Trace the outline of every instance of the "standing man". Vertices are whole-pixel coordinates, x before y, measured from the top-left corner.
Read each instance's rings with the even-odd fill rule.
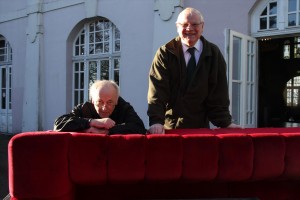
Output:
[[[84,132],[90,133],[113,134],[117,134],[136,133],[145,134],[146,130],[142,121],[135,111],[133,107],[127,102],[119,96],[119,88],[117,84],[113,81],[105,80],[99,80],[94,82],[90,89],[90,96],[91,102],[87,102],[78,105],[73,109],[71,113],[63,115],[59,117],[55,120],[54,126],[54,130],[57,131]]]
[[[226,63],[218,47],[205,39],[202,35],[204,27],[204,19],[201,13],[197,10],[193,8],[185,8],[179,15],[176,24],[179,36],[159,48],[153,60],[149,75],[148,106],[148,113],[150,126],[149,133],[164,133],[164,129],[189,128],[209,128],[209,121],[217,127],[240,128],[240,126],[233,124],[229,110],[229,100],[226,73]]]

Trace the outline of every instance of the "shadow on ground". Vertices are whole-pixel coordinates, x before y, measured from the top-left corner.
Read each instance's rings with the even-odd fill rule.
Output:
[[[8,186],[8,153],[7,155],[8,149],[8,143],[11,138],[13,135],[0,134],[0,198],[1,200],[5,198],[8,194],[9,193]]]

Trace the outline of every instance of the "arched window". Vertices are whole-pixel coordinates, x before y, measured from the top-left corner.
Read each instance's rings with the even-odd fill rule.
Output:
[[[300,76],[296,76],[298,77],[294,77],[287,82],[285,92],[286,105],[289,107],[295,107],[299,106],[300,101],[299,97],[300,98],[299,94],[300,88]]]
[[[275,35],[294,35],[299,33],[300,25],[300,0],[262,0],[258,2],[251,14],[251,37],[263,38]]]
[[[265,7],[260,16],[260,30],[272,29],[277,28],[277,1],[271,1],[273,2],[269,2],[267,6]]]
[[[101,17],[101,19],[85,24],[83,29],[80,32],[76,38],[73,45],[73,106],[88,100],[89,98],[89,88],[94,81],[99,79],[114,80],[119,84],[120,55],[121,54],[120,47],[120,32],[114,24],[107,19]]]

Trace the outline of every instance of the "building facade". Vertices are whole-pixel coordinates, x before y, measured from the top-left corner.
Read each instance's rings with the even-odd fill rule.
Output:
[[[300,66],[297,52],[300,53],[300,0],[205,0],[199,1],[187,0],[68,0],[1,0],[0,5],[0,39],[1,95],[0,132],[17,133],[26,131],[51,130],[55,118],[70,111],[76,104],[88,100],[88,88],[95,79],[113,79],[119,83],[122,96],[132,104],[147,126],[148,125],[147,108],[148,73],[154,55],[158,47],[177,35],[175,24],[178,14],[186,7],[194,7],[202,12],[205,20],[204,37],[219,46],[228,64],[228,80],[230,91],[231,104],[230,108],[235,122],[245,127],[281,126],[287,122],[298,122],[298,71],[300,74]]]

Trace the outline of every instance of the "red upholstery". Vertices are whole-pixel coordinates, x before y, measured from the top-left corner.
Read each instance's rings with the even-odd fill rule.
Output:
[[[71,182],[69,178],[68,147],[69,134],[65,133],[27,133],[23,134],[19,134],[13,137],[9,144],[9,187],[10,193],[15,199],[38,198],[43,198],[45,197],[57,199],[65,199],[65,195],[70,196],[71,188]]]
[[[183,198],[214,198],[233,197],[237,198],[250,197],[257,197],[261,200],[295,200],[300,199],[300,128],[262,128],[258,129],[191,129],[167,131],[166,135],[115,135],[111,136],[81,133],[41,132],[30,132],[19,134],[13,137],[9,144],[9,188],[12,199],[64,199],[120,199]]]

